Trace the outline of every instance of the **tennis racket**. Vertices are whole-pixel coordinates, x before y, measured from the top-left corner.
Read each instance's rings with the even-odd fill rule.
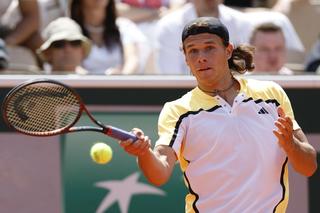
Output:
[[[10,91],[5,98],[3,103],[2,112],[6,124],[17,131],[27,135],[36,136],[50,136],[72,132],[87,131],[92,131],[104,133],[106,135],[118,140],[124,140],[131,139],[135,141],[138,139],[134,134],[109,125],[105,125],[99,121],[95,120],[93,116],[89,112],[78,94],[71,88],[60,82],[48,79],[37,79],[35,80],[25,82],[17,86]],[[96,126],[74,126],[80,118],[84,111]]]

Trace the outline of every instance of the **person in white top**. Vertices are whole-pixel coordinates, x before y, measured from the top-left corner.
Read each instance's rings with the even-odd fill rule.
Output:
[[[192,0],[180,8],[170,13],[159,20],[157,27],[156,35],[155,60],[157,73],[162,74],[190,74],[189,68],[186,66],[183,54],[180,48],[181,44],[179,38],[186,23],[198,17],[207,16],[217,17],[228,27],[230,34],[230,41],[236,45],[247,42],[248,38],[247,32],[249,32],[249,23],[245,17],[244,13],[238,11],[228,7],[220,3],[220,0],[204,1]]]
[[[64,17],[68,15],[68,5],[67,7],[68,1],[66,0],[37,0],[40,14],[40,31],[42,32],[48,25],[50,23],[54,20],[60,17]]]
[[[249,21],[251,26],[250,30],[249,35],[251,35],[253,30],[259,25],[271,22],[277,25],[282,29],[285,39],[288,50],[296,51],[298,52],[302,52],[305,50],[303,45],[297,33],[290,20],[283,14],[279,12],[267,10],[261,10],[263,11],[258,11],[246,12],[246,15]]]
[[[134,74],[141,73],[145,62],[149,52],[148,47],[144,44],[147,44],[147,40],[143,34],[132,21],[122,18],[117,18],[115,4],[115,0],[103,0],[99,1],[83,0],[73,0],[71,4],[71,18],[75,20],[81,27],[85,35],[93,41],[92,49],[88,57],[84,60],[83,65],[89,72],[89,74],[104,74],[108,75],[115,74]]]
[[[245,45],[241,45],[235,48],[229,41],[228,29],[216,18],[210,17],[200,17],[187,24],[184,29],[181,38],[186,61],[197,81],[197,86],[178,99],[166,103],[161,111],[158,122],[158,138],[152,151],[150,138],[144,135],[143,131],[135,128],[131,131],[139,138],[135,141],[131,140],[120,141],[120,145],[128,153],[136,157],[140,168],[149,181],[158,186],[167,183],[178,160],[180,165],[188,192],[185,198],[185,213],[216,213],[235,212],[247,213],[258,212],[285,212],[288,204],[289,196],[288,165],[291,164],[295,171],[305,176],[310,176],[314,174],[317,168],[317,155],[315,149],[310,144],[295,118],[289,99],[284,90],[276,82],[246,79],[234,73],[242,74],[253,69],[252,56],[252,47]]]
[[[255,69],[254,74],[282,74],[287,75],[294,74],[294,72],[285,66],[287,54],[286,41],[283,33],[281,28],[275,24],[271,23],[266,23],[257,26],[254,30],[250,39],[250,44],[255,47],[254,58]]]

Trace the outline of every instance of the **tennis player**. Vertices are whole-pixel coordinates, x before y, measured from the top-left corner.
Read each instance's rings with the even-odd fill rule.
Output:
[[[186,25],[182,34],[182,45],[186,61],[197,81],[198,86],[177,100],[165,104],[160,114],[158,126],[159,137],[152,151],[149,138],[139,129],[132,130],[140,138],[135,144],[130,140],[120,142],[121,146],[129,153],[137,156],[139,166],[149,181],[156,185],[161,185],[168,181],[177,160],[179,161],[189,192],[186,196],[186,212],[199,212],[203,213],[220,212],[249,212],[285,212],[289,197],[288,170],[289,162],[297,172],[305,176],[311,176],[317,168],[315,149],[309,144],[305,135],[294,118],[290,102],[283,89],[275,82],[244,79],[234,73],[243,73],[254,68],[252,61],[253,48],[249,46],[240,46],[234,49],[233,45],[229,42],[229,34],[227,29],[217,18],[201,17]]]

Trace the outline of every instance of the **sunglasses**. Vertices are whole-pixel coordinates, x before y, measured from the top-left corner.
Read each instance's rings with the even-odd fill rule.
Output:
[[[70,41],[66,40],[57,40],[59,41],[54,41],[50,46],[57,49],[61,49],[66,47],[66,45],[70,45],[72,47],[80,47],[82,45],[82,41],[80,40],[74,40]]]

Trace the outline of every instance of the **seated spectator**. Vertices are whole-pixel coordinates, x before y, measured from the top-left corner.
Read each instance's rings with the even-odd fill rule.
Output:
[[[225,0],[224,3],[226,5],[232,7],[240,8],[245,7],[253,7],[258,5],[255,5],[255,2],[257,1],[251,0],[242,1],[236,0]]]
[[[55,74],[59,73],[63,74],[68,72],[80,74],[87,74],[87,72],[81,65],[85,57],[89,54],[91,46],[89,39],[82,34],[80,26],[76,22],[69,18],[65,17],[61,17],[51,22],[44,30],[43,34],[44,42],[41,46],[38,51],[41,59],[49,65],[49,69],[47,72]]]
[[[250,21],[252,25],[252,29],[256,28],[255,27],[264,23],[271,23],[271,22],[281,27],[282,30],[286,39],[287,48],[290,49],[300,51],[304,51],[304,47],[290,20],[284,15],[278,12],[270,11],[257,11],[255,12],[247,12],[246,15]]]
[[[158,9],[163,6],[168,6],[169,4],[169,0],[121,0],[121,2],[126,3],[132,6],[144,8],[154,8]]]
[[[22,0],[18,0],[8,1],[6,0],[0,4],[3,8],[4,13],[0,14],[0,37],[5,40],[5,41],[8,46],[12,46],[18,45],[27,47],[34,51],[41,45],[41,39],[40,35],[38,31],[40,24],[40,18],[37,0],[27,0],[29,1]],[[10,2],[6,4],[5,2]]]
[[[252,34],[251,32],[259,25],[266,23],[273,23],[279,26],[282,30],[285,37],[286,44],[288,57],[288,62],[293,63],[299,63],[303,62],[304,54],[305,49],[304,46],[301,41],[299,36],[296,31],[289,19],[283,14],[282,13],[265,9],[266,10],[249,11],[245,13],[251,25],[249,35]]]
[[[148,41],[148,45],[152,51],[146,65],[145,74],[155,74],[154,52],[156,41],[155,32],[157,28],[157,23],[161,17],[170,12],[180,7],[184,4],[186,0],[126,0],[122,0],[117,3],[117,10],[120,17],[124,17],[129,19],[134,22],[141,31],[146,37]]]
[[[0,40],[0,71],[6,70],[8,67],[8,57],[5,45],[5,43],[1,38]]]
[[[320,31],[320,27],[319,23],[314,20],[318,20],[320,16],[320,6],[319,1],[305,0],[278,0],[272,9],[272,10],[280,12],[287,16],[293,25],[299,36],[305,48],[305,53],[309,53],[314,43],[317,39]],[[305,58],[305,54],[301,59]],[[307,25],[307,30],[305,29]]]
[[[320,66],[320,36],[313,46],[310,52],[307,56],[305,64],[306,64],[306,66],[305,70],[308,72],[314,72],[318,70],[319,70]]]
[[[40,15],[40,32],[42,32],[47,25],[52,21],[60,17],[62,17],[67,16],[68,12],[68,6],[67,4],[68,0],[37,0],[38,2],[39,11]]]
[[[249,43],[255,47],[254,58],[255,70],[253,73],[257,74],[261,73],[268,74],[292,74],[294,72],[284,66],[286,62],[286,44],[284,35],[280,27],[272,23],[266,23],[256,27],[253,32]]]
[[[204,1],[194,0],[190,0],[190,2],[185,4],[179,8],[161,18],[158,22],[156,36],[157,43],[156,48],[156,62],[157,72],[161,74],[190,74],[189,69],[185,63],[184,56],[180,48],[180,38],[184,25],[194,19],[203,16],[209,16],[218,17],[222,23],[226,25],[229,30],[230,36],[230,40],[233,44],[238,45],[247,41],[248,39],[246,32],[249,32],[249,23],[245,17],[244,13],[238,11],[221,4],[221,0]]]
[[[150,51],[147,45],[147,40],[143,34],[131,20],[123,18],[117,18],[115,4],[115,0],[92,1],[90,0],[73,0],[71,4],[71,18],[75,20],[81,27],[85,35],[93,41],[92,49],[88,57],[84,61],[83,66],[88,70],[90,74],[104,74],[108,75],[115,74],[132,74],[141,73],[144,67],[146,59],[148,56]]]
[[[36,49],[41,45],[42,41],[39,31],[40,19],[37,0],[1,0],[0,7],[0,37],[5,41],[7,50],[7,54],[10,62],[9,65],[8,70],[16,72],[16,71],[20,71],[28,73],[30,72],[38,72],[39,68],[39,62],[36,56]]]

